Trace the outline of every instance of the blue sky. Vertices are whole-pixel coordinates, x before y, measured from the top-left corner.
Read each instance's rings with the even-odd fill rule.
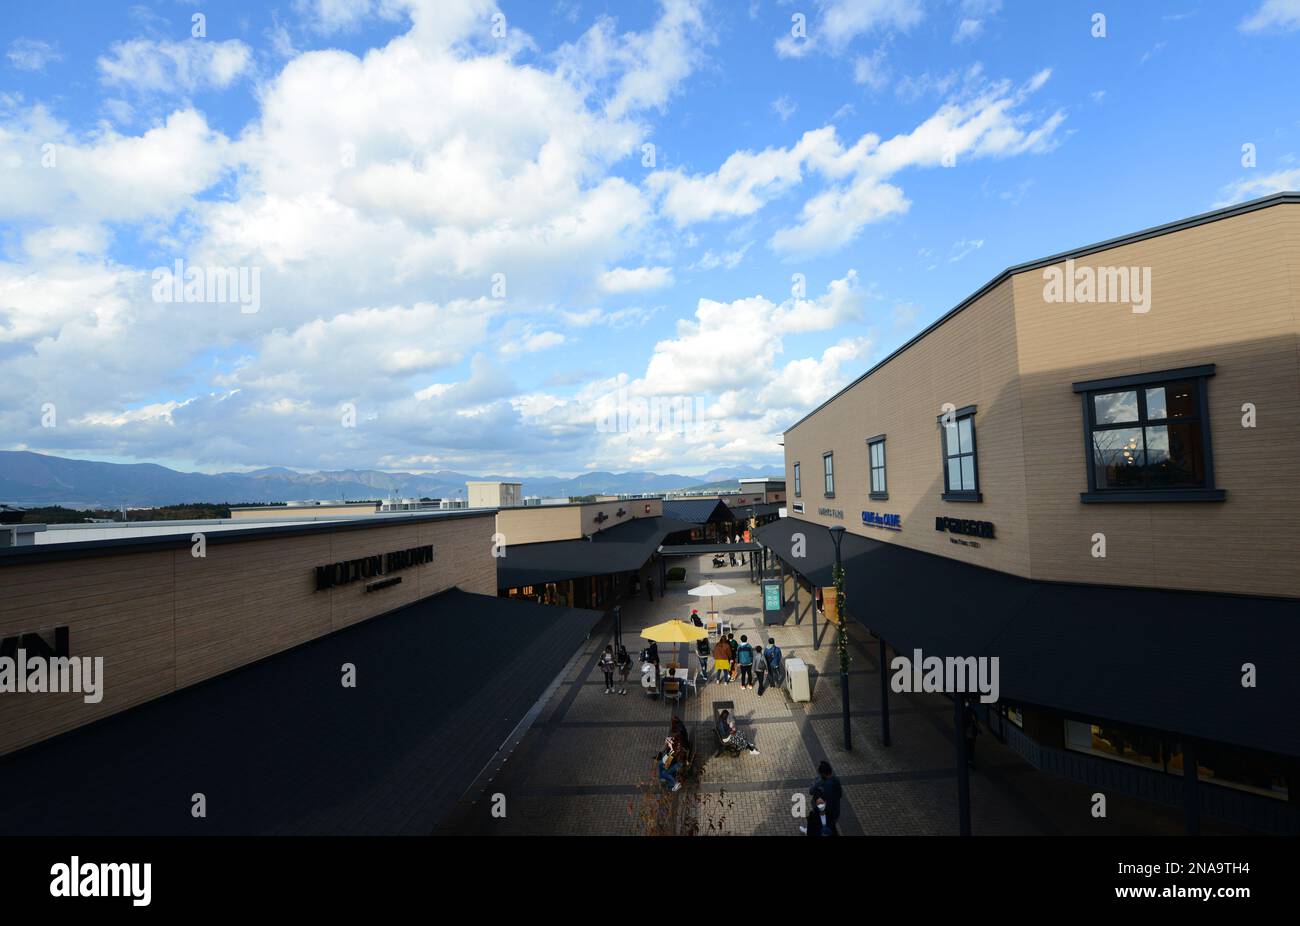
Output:
[[[1300,184],[1300,0],[1113,4],[979,0],[670,0],[636,3],[379,0],[118,4],[9,0],[0,39],[0,448],[214,471],[272,465],[568,475],[592,469],[701,473],[718,466],[779,466],[782,429],[1009,265]],[[244,303],[203,291],[219,267],[245,273]],[[195,299],[157,282],[178,262],[200,281]],[[669,424],[639,424],[641,411],[683,413]]]

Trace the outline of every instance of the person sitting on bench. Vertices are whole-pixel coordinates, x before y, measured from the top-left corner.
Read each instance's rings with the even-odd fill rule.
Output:
[[[736,751],[745,750],[753,754],[758,755],[758,749],[744,737],[738,730],[734,720],[728,710],[724,709],[718,715],[716,727],[718,735],[723,745]]]

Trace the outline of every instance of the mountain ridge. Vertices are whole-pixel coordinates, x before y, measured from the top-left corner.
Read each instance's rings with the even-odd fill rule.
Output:
[[[25,451],[0,451],[0,501],[16,505],[65,505],[79,507],[157,506],[194,502],[243,503],[407,497],[464,498],[466,481],[483,479],[521,482],[523,494],[551,497],[603,494],[656,493],[711,484],[742,471],[753,476],[780,469],[771,467],[722,467],[698,477],[642,471],[594,471],[571,477],[530,477],[478,476],[445,469],[431,473],[409,473],[364,469],[327,470],[304,473],[273,465],[244,473],[230,472],[213,474],[180,472],[154,463],[116,463],[68,458]]]

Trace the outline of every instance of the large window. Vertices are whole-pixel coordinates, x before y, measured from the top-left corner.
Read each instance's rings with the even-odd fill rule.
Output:
[[[1215,373],[1213,365],[1073,384],[1075,392],[1082,394],[1088,466],[1088,491],[1081,494],[1084,502],[1117,501],[1163,501],[1222,500],[1227,493],[1214,488],[1206,398],[1206,380]]]
[[[949,414],[939,416],[939,424],[942,435],[945,489],[942,498],[949,501],[981,501],[982,497],[979,491],[976,440],[974,426],[975,406],[967,406]]]
[[[834,484],[833,453],[827,453],[823,455],[824,473],[824,494],[826,498],[834,498]]]
[[[870,477],[869,497],[873,499],[888,499],[886,472],[885,451],[885,435],[879,435],[867,440],[869,455]]]
[[[796,498],[801,496],[801,484],[800,465],[797,461],[793,466],[794,494]]]

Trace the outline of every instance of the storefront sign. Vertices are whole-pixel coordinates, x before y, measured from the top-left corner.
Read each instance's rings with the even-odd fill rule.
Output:
[[[781,582],[778,580],[774,581],[765,581],[763,584],[763,600],[765,612],[779,612],[783,607]]]
[[[994,539],[994,526],[992,522],[942,517],[936,517],[935,527],[937,531],[989,539]]]
[[[818,510],[818,514],[822,516],[832,517],[839,519],[843,519],[843,511],[844,510],[826,507],[820,507]]]
[[[70,653],[70,628],[66,625],[46,632],[30,633],[22,633],[0,639],[0,657],[16,658],[17,652],[21,647],[28,655],[43,658],[69,657]]]
[[[891,530],[901,530],[901,515],[875,512],[863,510],[862,515],[862,521],[865,526]]]
[[[427,545],[315,567],[316,590],[323,590],[361,580],[381,577],[409,567],[431,563],[434,556],[432,545]]]

